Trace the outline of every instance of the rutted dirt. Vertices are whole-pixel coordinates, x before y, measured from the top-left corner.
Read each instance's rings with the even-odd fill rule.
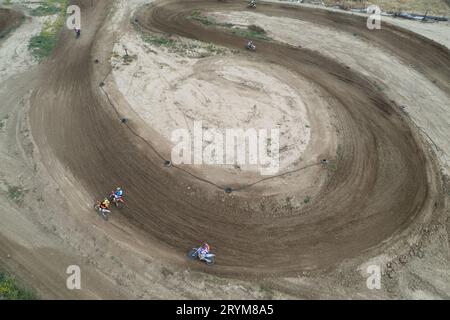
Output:
[[[229,196],[179,170],[163,168],[163,158],[132,132],[140,132],[140,123],[136,120],[123,125],[99,87],[100,80],[106,76],[106,70],[93,62],[91,51],[103,23],[106,1],[98,1],[94,10],[90,10],[91,29],[85,30],[79,43],[63,40],[71,35],[65,34],[48,67],[50,72],[41,79],[40,89],[33,95],[31,119],[34,137],[48,166],[55,155],[92,194],[102,194],[112,186],[119,184],[127,190],[129,206],[122,212],[118,222],[142,232],[156,244],[170,247],[177,256],[184,255],[187,248],[201,240],[208,240],[219,254],[216,267],[208,270],[216,273],[250,276],[296,274],[302,270],[326,269],[346,259],[359,256],[371,249],[375,251],[394,244],[416,226],[444,209],[439,173],[433,158],[409,122],[394,104],[367,79],[343,65],[309,50],[276,43],[259,42],[254,58],[290,69],[321,88],[330,101],[338,121],[340,155],[330,155],[337,163],[337,169],[331,173],[326,183],[308,206],[288,212],[274,212],[269,199],[260,199],[264,184],[255,187],[243,198],[238,192]],[[341,29],[345,32],[355,32],[417,67],[420,72],[434,81],[437,87],[449,92],[450,80],[450,56],[448,50],[426,39],[392,26],[385,26],[380,32],[372,33],[359,27],[365,22],[362,18],[276,4],[263,4],[258,10],[265,14],[312,20],[316,23]],[[242,10],[242,2],[221,4],[209,1],[190,0],[178,2],[159,2],[140,11],[138,21],[144,29],[184,36],[233,48],[242,48],[244,39],[194,23],[185,18],[196,8],[206,10]],[[163,141],[155,132],[153,136],[146,135],[147,140],[154,143]]]
[[[312,22],[284,17],[268,17],[257,12],[240,11],[242,12],[229,11],[225,13],[220,12],[207,14],[220,23],[229,23],[245,28],[250,25],[257,25],[264,28],[269,36],[275,40],[316,51],[334,60],[344,64],[353,70],[362,74],[373,81],[381,91],[398,105],[402,106],[403,110],[427,136],[435,149],[444,172],[450,173],[450,146],[448,138],[450,123],[450,118],[442,115],[450,114],[450,96],[445,90],[439,90],[433,82],[415,69],[414,65],[408,64],[384,48],[366,41],[357,35],[344,32],[338,29],[316,25]],[[417,29],[428,28],[438,37],[443,35],[439,33],[440,28],[447,28],[447,34],[449,26],[433,24],[427,26],[420,22]],[[446,33],[444,37],[440,38],[441,43],[446,44]],[[392,20],[398,22],[405,21]]]

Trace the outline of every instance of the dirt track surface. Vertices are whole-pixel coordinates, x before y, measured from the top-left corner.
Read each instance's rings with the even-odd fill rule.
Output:
[[[435,210],[443,210],[439,175],[433,159],[397,106],[386,99],[376,86],[344,66],[313,52],[276,43],[258,42],[257,59],[281,65],[319,85],[330,97],[339,125],[340,157],[336,156],[337,168],[313,202],[303,209],[276,217],[267,214],[270,208],[255,213],[244,209],[260,204],[259,189],[254,189],[253,198],[241,197],[238,192],[230,196],[178,170],[164,168],[162,159],[129,129],[139,131],[132,122],[123,126],[99,86],[99,78],[91,51],[106,17],[108,1],[97,1],[94,9],[88,6],[89,1],[74,1],[88,12],[89,29],[85,29],[79,42],[68,41],[72,34],[66,32],[47,67],[49,72],[42,77],[40,89],[33,95],[31,121],[34,137],[49,168],[55,155],[93,195],[102,195],[114,185],[121,185],[127,192],[128,206],[116,220],[145,233],[154,244],[169,246],[174,254],[181,257],[192,245],[204,240],[210,242],[218,256],[216,267],[208,271],[224,274],[248,276],[294,274],[302,270],[325,269],[346,259],[358,256],[370,249],[377,250],[399,240],[414,225],[430,217]],[[412,64],[445,91],[450,93],[450,53],[440,46],[403,30],[385,25],[380,32],[371,32],[363,27],[366,23],[362,18],[276,4],[262,4],[257,8],[260,13],[304,19],[339,28],[346,32],[356,32]],[[143,28],[197,39],[235,48],[242,48],[244,39],[193,23],[185,18],[195,9],[208,10],[242,10],[243,2],[194,1],[159,2],[140,11],[138,19]]]

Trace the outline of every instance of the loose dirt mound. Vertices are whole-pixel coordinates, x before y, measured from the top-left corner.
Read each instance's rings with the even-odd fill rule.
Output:
[[[21,22],[23,18],[23,15],[13,10],[9,9],[0,8],[0,38],[5,36],[10,30],[20,25]]]
[[[278,64],[318,85],[329,98],[339,122],[339,154],[335,157],[338,169],[331,171],[328,181],[314,200],[307,207],[277,215],[269,199],[260,199],[261,189],[253,189],[252,197],[241,197],[238,192],[230,196],[180,170],[164,168],[163,159],[134,133],[140,130],[131,122],[123,126],[111,106],[116,100],[106,100],[96,81],[91,84],[87,79],[94,79],[94,65],[90,52],[97,33],[93,32],[78,43],[68,40],[68,34],[57,50],[38,94],[34,95],[32,120],[33,134],[49,167],[53,156],[57,156],[93,194],[102,194],[112,186],[119,184],[127,190],[129,207],[122,212],[122,222],[144,231],[150,238],[175,249],[178,254],[183,254],[191,245],[207,239],[218,253],[217,266],[211,271],[228,274],[265,275],[272,274],[297,274],[300,270],[322,269],[375,248],[389,245],[435,210],[442,210],[439,174],[430,155],[396,105],[389,101],[375,85],[346,67],[314,52],[275,43],[259,42],[256,57],[262,61]],[[371,33],[363,28],[365,21],[359,17],[339,15],[275,4],[260,4],[258,10],[262,13],[308,20],[342,29],[346,32],[359,32],[364,38],[374,42],[413,64],[440,87],[448,90],[450,85],[450,55],[445,49],[405,31],[385,25],[380,32]],[[235,35],[203,26],[187,19],[193,10],[242,10],[244,3],[223,3],[212,1],[183,1],[158,3],[141,10],[137,18],[142,27],[147,30],[180,35],[234,48],[242,48],[244,39]],[[94,10],[90,10],[98,29],[103,24],[102,13],[107,5],[105,1],[98,1]]]

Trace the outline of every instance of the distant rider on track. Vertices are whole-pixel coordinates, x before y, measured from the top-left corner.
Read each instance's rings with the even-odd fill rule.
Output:
[[[76,36],[76,38],[79,38],[81,34],[81,30],[80,29],[75,27],[74,29]]]
[[[249,40],[246,45],[246,49],[254,51],[256,48],[256,47],[253,42],[254,41]]]

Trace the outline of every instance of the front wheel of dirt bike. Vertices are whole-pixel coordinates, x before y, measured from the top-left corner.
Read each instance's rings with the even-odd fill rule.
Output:
[[[215,263],[215,258],[214,256],[207,259],[210,260],[206,262],[208,266],[213,266]]]
[[[117,208],[119,209],[123,209],[125,206],[126,205],[122,202],[120,201],[116,203]]]
[[[94,210],[98,212],[99,210],[100,212],[100,205],[99,204],[95,204],[94,206]]]
[[[194,249],[190,251],[189,250],[188,257],[189,259],[193,260],[197,259],[197,251],[198,250]]]

